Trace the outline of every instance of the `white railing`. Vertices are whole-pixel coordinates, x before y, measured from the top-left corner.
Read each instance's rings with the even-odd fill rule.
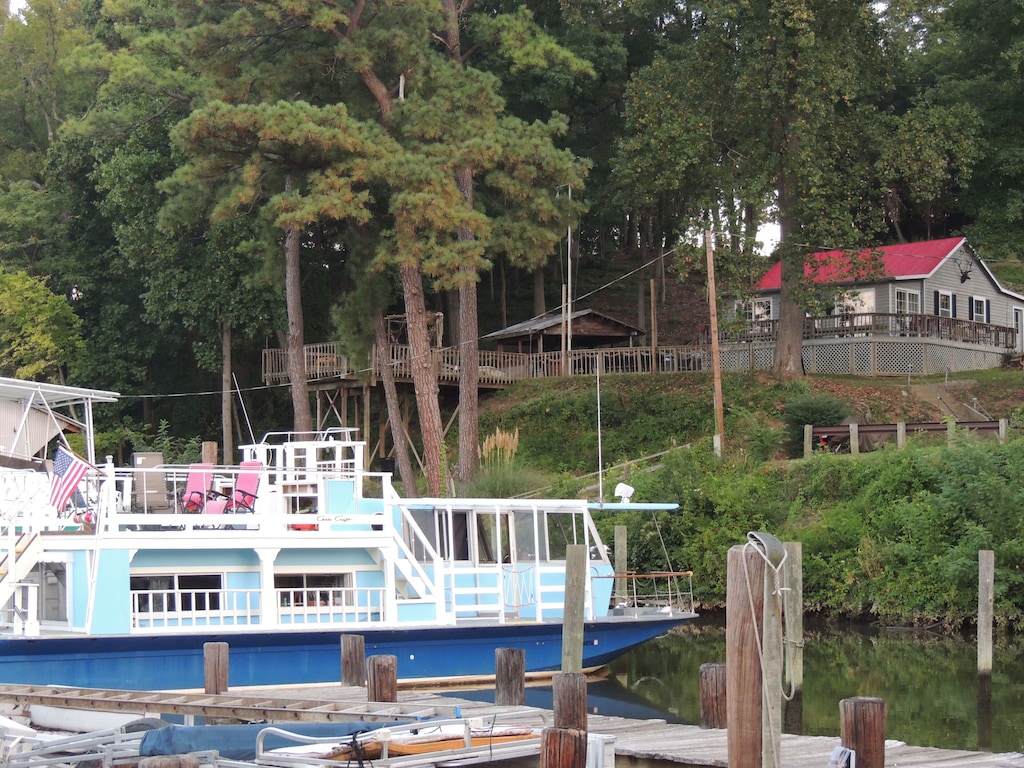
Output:
[[[274,590],[277,598],[281,623],[289,625],[302,624],[332,625],[367,624],[379,623],[383,621],[386,592],[383,587],[371,588],[326,588],[282,589]]]
[[[193,628],[201,629],[218,626],[241,626],[261,624],[260,601],[260,590],[205,589],[201,590],[181,589],[162,589],[158,590],[132,591],[131,596],[131,608],[132,624],[135,630],[162,630],[166,628],[184,629]]]

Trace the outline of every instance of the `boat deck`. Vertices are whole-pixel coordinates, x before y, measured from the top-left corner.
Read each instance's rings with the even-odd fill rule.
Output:
[[[290,709],[285,702],[302,702],[303,715],[296,718],[293,710],[289,719],[330,719],[342,711],[380,716],[390,706],[403,713],[448,713],[455,706],[461,718],[492,718],[501,725],[540,728],[552,726],[553,713],[549,710],[525,706],[501,706],[459,698],[426,691],[400,689],[398,706],[367,702],[365,688],[335,685],[248,688],[217,696],[193,692],[164,692],[154,693],[122,692],[121,701],[109,692],[63,689],[63,694],[79,705],[88,701],[94,707],[129,710],[132,703],[144,703],[149,713],[186,704],[194,714],[200,714],[203,706],[209,707],[207,717],[224,717],[227,709],[244,707],[248,716],[264,702],[268,716],[274,709]],[[692,725],[670,724],[662,720],[639,720],[603,715],[588,716],[589,732],[614,737],[614,754],[632,766],[663,765],[728,767],[727,730],[703,729]],[[1024,753],[990,753],[911,746],[890,739],[886,745],[886,766],[906,768],[943,766],[947,768],[1024,768]],[[833,749],[840,744],[838,737],[819,737],[782,734],[780,763],[788,768],[820,768],[827,765]],[[28,704],[34,694],[24,686],[1,686],[0,702]]]

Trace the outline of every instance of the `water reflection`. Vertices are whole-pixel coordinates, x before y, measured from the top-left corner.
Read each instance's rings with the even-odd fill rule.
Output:
[[[899,632],[849,626],[807,630],[805,635],[803,715],[804,734],[839,736],[839,700],[855,696],[873,696],[885,699],[888,705],[887,737],[913,744],[945,748],[1010,752],[1024,750],[1024,646],[1019,639],[996,641],[990,691],[977,683],[977,652],[972,639],[967,640],[920,632]],[[689,626],[650,643],[613,663],[610,677],[621,691],[640,696],[651,706],[677,717],[681,722],[700,723],[698,676],[700,664],[725,661],[725,628],[705,623]]]

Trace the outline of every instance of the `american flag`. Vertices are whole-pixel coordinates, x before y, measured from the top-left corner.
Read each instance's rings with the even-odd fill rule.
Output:
[[[58,446],[54,457],[52,482],[50,502],[58,511],[62,511],[73,493],[90,467],[90,465],[63,446]]]

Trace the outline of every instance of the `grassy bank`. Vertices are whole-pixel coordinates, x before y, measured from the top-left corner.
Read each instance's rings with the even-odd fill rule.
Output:
[[[942,624],[955,627],[971,620],[977,608],[977,550],[996,551],[996,616],[1004,626],[1019,627],[1024,596],[1019,589],[1024,559],[1024,439],[1014,438],[1004,444],[963,434],[947,445],[945,437],[912,440],[906,449],[887,448],[860,456],[823,454],[808,460],[790,460],[786,455],[787,411],[812,398],[833,398],[856,410],[869,409],[875,422],[941,420],[934,406],[912,396],[906,383],[848,380],[773,381],[769,376],[725,377],[726,453],[720,461],[713,456],[710,436],[714,424],[710,377],[607,377],[601,391],[602,454],[605,466],[668,449],[651,472],[635,465],[606,473],[605,488],[625,479],[637,489],[634,500],[678,501],[678,513],[604,514],[598,523],[609,542],[614,524],[628,525],[631,569],[694,569],[699,601],[708,608],[724,604],[726,551],[745,540],[748,530],[763,530],[803,544],[805,605],[823,614],[877,618],[891,624]],[[518,428],[521,436],[515,466],[562,473],[556,487],[567,495],[580,491],[574,475],[597,467],[598,444],[595,382],[570,382],[565,386],[510,391],[487,405],[484,428]],[[1022,375],[1000,370],[957,384],[957,396],[978,404],[995,418],[1020,419]]]

